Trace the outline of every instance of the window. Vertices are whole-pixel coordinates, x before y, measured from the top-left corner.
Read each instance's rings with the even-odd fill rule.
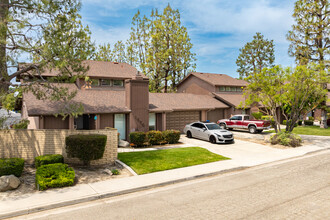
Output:
[[[149,130],[156,130],[156,114],[154,113],[149,113]]]
[[[219,91],[225,91],[225,87],[223,86],[218,87],[219,89]]]
[[[200,123],[196,123],[192,124],[192,127],[199,128],[200,128]]]
[[[241,87],[237,87],[237,92],[242,92],[242,88]]]
[[[100,81],[100,85],[103,86],[111,86],[111,81],[108,79],[101,79]]]
[[[249,116],[244,116],[244,120],[249,120]]]
[[[231,87],[231,91],[236,92],[236,87]]]
[[[226,91],[231,91],[231,87],[226,87]]]
[[[113,80],[113,86],[118,86],[122,87],[123,85],[123,80]]]

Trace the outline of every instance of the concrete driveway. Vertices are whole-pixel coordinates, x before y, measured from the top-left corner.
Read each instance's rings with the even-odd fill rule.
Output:
[[[296,148],[281,149],[275,148],[269,146],[246,141],[236,139],[234,144],[212,144],[209,142],[193,138],[189,139],[185,135],[181,135],[180,141],[184,143],[186,147],[193,146],[197,146],[205,148],[214,153],[222,155],[231,158],[233,162],[237,162],[237,165],[244,166],[252,166],[275,161],[289,158],[303,155],[307,153],[317,151],[325,148],[315,145],[308,145]]]

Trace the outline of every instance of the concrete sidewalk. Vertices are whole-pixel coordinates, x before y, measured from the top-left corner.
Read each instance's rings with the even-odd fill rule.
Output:
[[[104,181],[87,184],[81,184],[71,187],[59,189],[53,189],[42,192],[38,192],[18,197],[9,197],[0,201],[0,219],[5,218],[32,213],[40,211],[79,203],[138,191],[164,185],[171,184],[206,176],[242,169],[248,167],[304,155],[304,154],[326,149],[315,145],[312,145],[289,149],[276,149],[266,146],[249,142],[241,141],[237,140],[234,145],[213,145],[206,142],[194,139],[184,140],[186,144],[181,147],[198,146],[203,147],[215,153],[232,158],[232,160],[228,160],[182,168],[148,174]]]

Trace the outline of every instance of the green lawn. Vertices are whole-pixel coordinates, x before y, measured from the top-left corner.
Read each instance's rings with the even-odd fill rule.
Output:
[[[297,126],[299,127],[295,127],[292,133],[296,134],[307,135],[325,136],[330,136],[330,128],[326,129],[322,129],[318,127],[320,126]],[[264,132],[268,133],[275,133],[275,131],[274,130],[271,130],[267,131]]]
[[[160,171],[178,168],[201,164],[230,159],[213,153],[203,148],[197,147],[189,147],[185,148],[179,148],[160,150],[152,151],[132,152],[118,153],[118,159],[123,162],[129,166],[138,174],[143,174]]]

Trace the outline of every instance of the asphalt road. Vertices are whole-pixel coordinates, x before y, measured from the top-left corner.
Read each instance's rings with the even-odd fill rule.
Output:
[[[330,219],[330,151],[313,155],[283,163],[283,162],[249,169],[173,185],[126,195],[43,212],[20,217],[16,219],[77,219],[81,220],[86,219],[199,219],[299,219]]]

